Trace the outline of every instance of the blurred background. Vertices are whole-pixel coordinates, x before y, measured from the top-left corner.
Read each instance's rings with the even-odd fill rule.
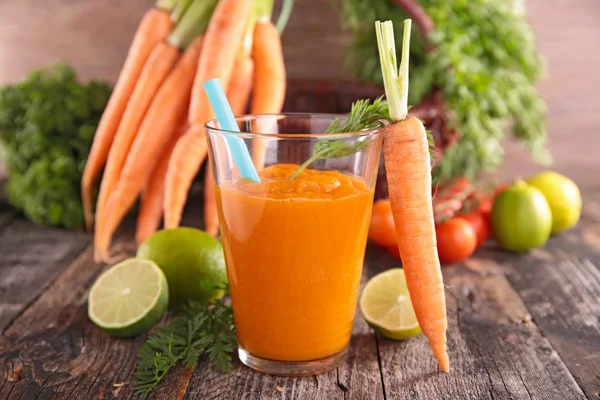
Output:
[[[537,36],[538,48],[548,63],[548,76],[539,83],[538,87],[549,108],[549,147],[555,159],[554,169],[573,178],[583,190],[597,182],[598,154],[600,147],[599,120],[600,102],[600,75],[597,70],[600,63],[600,0],[528,0],[525,5],[529,19]],[[23,79],[29,71],[63,60],[74,66],[82,79],[97,78],[114,82],[118,74],[138,23],[144,12],[153,5],[154,0],[47,0],[43,2],[31,0],[0,1],[0,84],[12,83]],[[292,80],[351,81],[355,79],[344,63],[344,52],[352,40],[350,32],[342,32],[340,14],[334,9],[332,0],[296,0],[292,16],[282,37],[288,77]],[[507,142],[505,163],[500,172],[501,177],[510,178],[520,175],[527,175],[542,168],[531,161],[531,157],[521,146]]]

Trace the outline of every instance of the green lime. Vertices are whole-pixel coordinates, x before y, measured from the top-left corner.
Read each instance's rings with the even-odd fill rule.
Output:
[[[378,274],[369,280],[364,287],[359,302],[359,308],[363,317],[372,328],[384,336],[389,338],[399,340],[406,339],[419,335],[421,331],[413,309],[403,269],[395,268]]]
[[[557,233],[571,228],[577,224],[581,214],[582,202],[580,192],[578,186],[570,179],[556,172],[548,171],[536,175],[527,180],[527,184],[535,187],[543,193],[551,209],[553,222],[552,225],[552,233]]]
[[[163,271],[168,281],[170,292],[170,306],[175,307],[189,300],[209,301],[220,298],[225,294],[223,290],[213,288],[225,285],[227,281],[226,271],[222,246],[219,240],[201,230],[185,227],[158,231],[150,237],[139,247],[136,257],[154,261]]]
[[[123,337],[128,337],[140,335],[148,331],[161,320],[167,309],[169,294],[166,278],[160,268],[151,261],[135,259],[128,259],[112,267],[101,274],[90,289],[88,300],[88,316],[95,324],[112,336]]]
[[[547,201],[542,192],[522,181],[518,181],[497,196],[494,201],[491,213],[491,223],[496,239],[505,249],[515,252],[525,252],[545,244],[551,234],[552,220],[552,214]]]

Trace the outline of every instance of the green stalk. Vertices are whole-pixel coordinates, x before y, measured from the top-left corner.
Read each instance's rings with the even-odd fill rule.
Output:
[[[282,10],[281,11],[276,24],[276,27],[280,35],[282,34],[286,26],[292,11],[294,3],[294,0],[283,0]]]
[[[178,2],[178,0],[157,0],[156,4],[156,8],[170,12],[175,8]]]
[[[404,26],[401,62],[400,67],[397,72],[396,50],[393,29],[393,23],[389,21],[384,22],[376,21],[376,33],[386,97],[388,101],[390,117],[392,121],[400,121],[406,118],[408,114],[409,61],[411,20],[407,18],[404,22]]]
[[[211,17],[218,0],[203,0],[192,2],[187,9],[167,39],[169,44],[182,50],[188,47],[191,42],[199,35],[205,32],[208,26]]]
[[[274,0],[256,0],[256,14],[258,22],[264,22],[271,21],[274,4]]]
[[[172,20],[176,23],[179,21],[184,14],[188,7],[189,7],[193,0],[178,0],[177,5],[174,9],[172,13]]]
[[[263,9],[261,8],[263,0],[254,0],[252,6],[251,10],[245,31],[243,39],[241,52],[240,56],[245,57],[250,56],[253,44],[253,40],[254,30],[258,17],[259,13]]]

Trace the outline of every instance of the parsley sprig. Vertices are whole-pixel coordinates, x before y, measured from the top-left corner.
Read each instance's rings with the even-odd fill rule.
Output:
[[[353,103],[350,112],[343,123],[338,117],[333,121],[325,132],[326,134],[333,133],[340,133],[359,132],[364,130],[380,128],[384,126],[384,121],[389,121],[389,113],[387,101],[381,96],[373,101],[366,99],[362,99]],[[313,162],[320,159],[329,159],[345,157],[368,147],[370,140],[366,139],[350,143],[345,142],[342,140],[321,140],[316,143],[313,149],[312,156],[299,167],[290,177],[290,179],[296,178],[298,174]]]
[[[211,303],[189,302],[183,314],[174,318],[170,323],[153,333],[139,351],[134,390],[136,395],[145,398],[167,374],[173,367],[180,363],[190,369],[195,365],[202,354],[206,353],[210,362],[214,364],[217,370],[228,372],[231,368],[231,355],[236,343],[236,336],[231,307],[221,302]]]

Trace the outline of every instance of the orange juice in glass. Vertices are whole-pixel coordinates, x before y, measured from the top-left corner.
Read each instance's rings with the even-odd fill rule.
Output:
[[[259,371],[280,375],[297,375],[321,373],[336,367],[345,360],[350,339],[361,275],[382,140],[380,132],[376,130],[339,134],[323,134],[336,117],[331,115],[288,114],[247,116],[236,118],[241,132],[220,131],[217,121],[207,123],[211,159],[215,168],[216,190],[219,219],[238,341],[238,353],[243,363]],[[235,135],[242,139],[252,154],[261,182],[240,178],[227,147],[227,135]]]

